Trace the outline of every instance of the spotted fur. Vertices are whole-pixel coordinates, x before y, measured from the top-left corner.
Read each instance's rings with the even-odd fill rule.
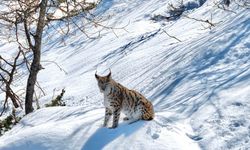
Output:
[[[100,90],[100,92],[104,94],[104,99],[105,113],[104,124],[102,124],[106,127],[108,122],[113,114],[113,123],[112,128],[116,128],[118,125],[119,120],[120,116],[121,111],[122,112],[127,116],[123,119],[125,120],[129,120],[130,124],[138,120],[152,120],[154,117],[154,112],[152,103],[146,99],[143,95],[134,90],[131,90],[118,83],[111,78],[111,72],[106,76],[98,76],[96,73],[95,76],[98,82],[98,86]]]

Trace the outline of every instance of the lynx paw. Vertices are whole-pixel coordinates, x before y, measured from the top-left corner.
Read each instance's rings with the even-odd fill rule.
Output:
[[[105,123],[104,122],[103,127],[107,127],[107,123]]]
[[[124,117],[123,119],[124,121],[128,121],[130,119],[128,117]]]
[[[116,125],[111,126],[113,127],[109,127],[109,129],[114,129],[118,126]]]

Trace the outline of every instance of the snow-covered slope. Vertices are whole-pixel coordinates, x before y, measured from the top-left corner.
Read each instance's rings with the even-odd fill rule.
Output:
[[[111,26],[123,27],[127,29],[102,30],[102,37],[98,39],[88,39],[79,31],[74,32],[74,36],[65,37],[65,45],[57,34],[52,31],[51,35],[56,34],[44,42],[42,65],[47,69],[40,71],[38,81],[45,91],[46,95],[40,98],[41,105],[49,102],[53,94],[53,89],[59,90],[65,87],[66,91],[64,98],[68,107],[43,108],[24,117],[17,126],[0,138],[0,149],[82,149],[86,150],[99,149],[194,149],[250,149],[250,85],[250,10],[232,4],[229,8],[237,13],[216,8],[214,0],[207,0],[202,6],[184,13],[190,17],[182,17],[175,21],[162,21],[154,22],[149,18],[155,15],[166,15],[169,1],[161,0],[103,0],[94,13],[101,17],[111,15],[111,19],[106,23]],[[107,129],[102,127],[104,113],[103,98],[98,89],[94,76],[96,69],[102,74],[106,74],[105,69],[112,68],[112,77],[117,81],[130,88],[138,90],[153,102],[157,117],[151,122],[140,121],[130,125],[122,121],[117,129]],[[209,31],[207,23],[196,21],[190,18],[211,20],[216,25]],[[0,47],[1,53],[9,47],[5,44]],[[50,61],[54,61],[62,67],[63,71]],[[169,36],[169,35],[177,37],[181,42]],[[21,80],[19,84],[24,84],[26,80]]]

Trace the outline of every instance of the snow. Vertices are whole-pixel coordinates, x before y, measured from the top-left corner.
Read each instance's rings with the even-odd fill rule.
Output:
[[[1,148],[6,150],[11,149],[63,149],[106,149],[143,149],[147,148],[154,149],[164,149],[169,148],[180,149],[184,147],[189,143],[189,147],[193,149],[198,149],[197,145],[192,145],[192,142],[182,133],[176,129],[178,127],[170,125],[166,122],[164,126],[158,124],[154,121],[150,122],[140,121],[130,125],[124,122],[120,123],[119,128],[113,129],[101,128],[104,109],[86,110],[82,107],[61,107],[59,108],[45,108],[38,110],[21,120],[21,122],[10,131],[1,139],[0,146]],[[175,145],[169,145],[169,143],[175,143]]]
[[[228,8],[234,10],[237,14],[216,8],[214,0],[208,0],[199,7],[183,13],[190,17],[199,19],[210,20],[212,15],[212,22],[216,24],[211,30],[207,28],[209,24],[198,22],[190,18],[182,17],[174,21],[153,21],[149,18],[155,15],[166,15],[169,1],[161,0],[103,0],[93,13],[102,19],[110,15],[111,19],[102,23],[119,28],[112,30],[102,30],[100,39],[88,39],[78,30],[70,36],[65,38],[65,43],[62,42],[61,35],[51,30],[53,36],[45,35],[42,57],[42,64],[45,69],[39,73],[38,80],[47,95],[41,95],[39,101],[41,106],[49,102],[54,92],[59,94],[60,90],[65,88],[66,92],[64,96],[67,107],[42,108],[24,117],[19,124],[0,138],[0,149],[6,150],[21,149],[29,150],[38,149],[82,149],[86,150],[107,149],[163,149],[193,150],[200,149],[214,150],[219,149],[250,149],[250,96],[249,92],[250,88],[250,16],[249,9],[244,9],[233,4]],[[104,115],[103,96],[99,91],[94,75],[97,69],[99,75],[106,75],[110,67],[112,72],[112,78],[129,88],[139,91],[152,101],[156,112],[156,118],[152,121],[140,121],[130,124],[121,120],[117,129],[102,128]],[[0,44],[1,55],[12,55],[5,50],[16,46],[11,44]],[[18,84],[20,89],[24,87],[27,78],[24,73]],[[173,36],[177,37],[181,42],[168,36],[164,31]],[[200,5],[201,1],[192,1]],[[61,68],[51,61],[56,62]]]

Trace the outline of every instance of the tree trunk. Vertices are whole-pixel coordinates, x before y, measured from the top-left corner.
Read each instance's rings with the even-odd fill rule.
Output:
[[[39,18],[36,31],[36,35],[34,37],[35,41],[33,49],[32,47],[33,53],[33,58],[30,70],[30,73],[28,78],[26,90],[25,105],[25,112],[26,114],[31,113],[34,109],[32,103],[33,105],[33,97],[35,89],[35,85],[37,80],[37,75],[39,71],[42,68],[40,64],[41,52],[42,37],[43,31],[45,24],[45,17],[47,4],[48,0],[42,0],[40,5]]]
[[[25,113],[27,114],[33,111],[33,105],[32,107],[33,100],[34,90],[37,79],[37,75],[39,70],[41,69],[39,69],[40,63],[40,54],[41,54],[40,52],[41,48],[37,47],[38,48],[34,48],[34,52],[33,53],[34,57],[31,65],[29,77],[27,83],[26,93],[25,104]]]

